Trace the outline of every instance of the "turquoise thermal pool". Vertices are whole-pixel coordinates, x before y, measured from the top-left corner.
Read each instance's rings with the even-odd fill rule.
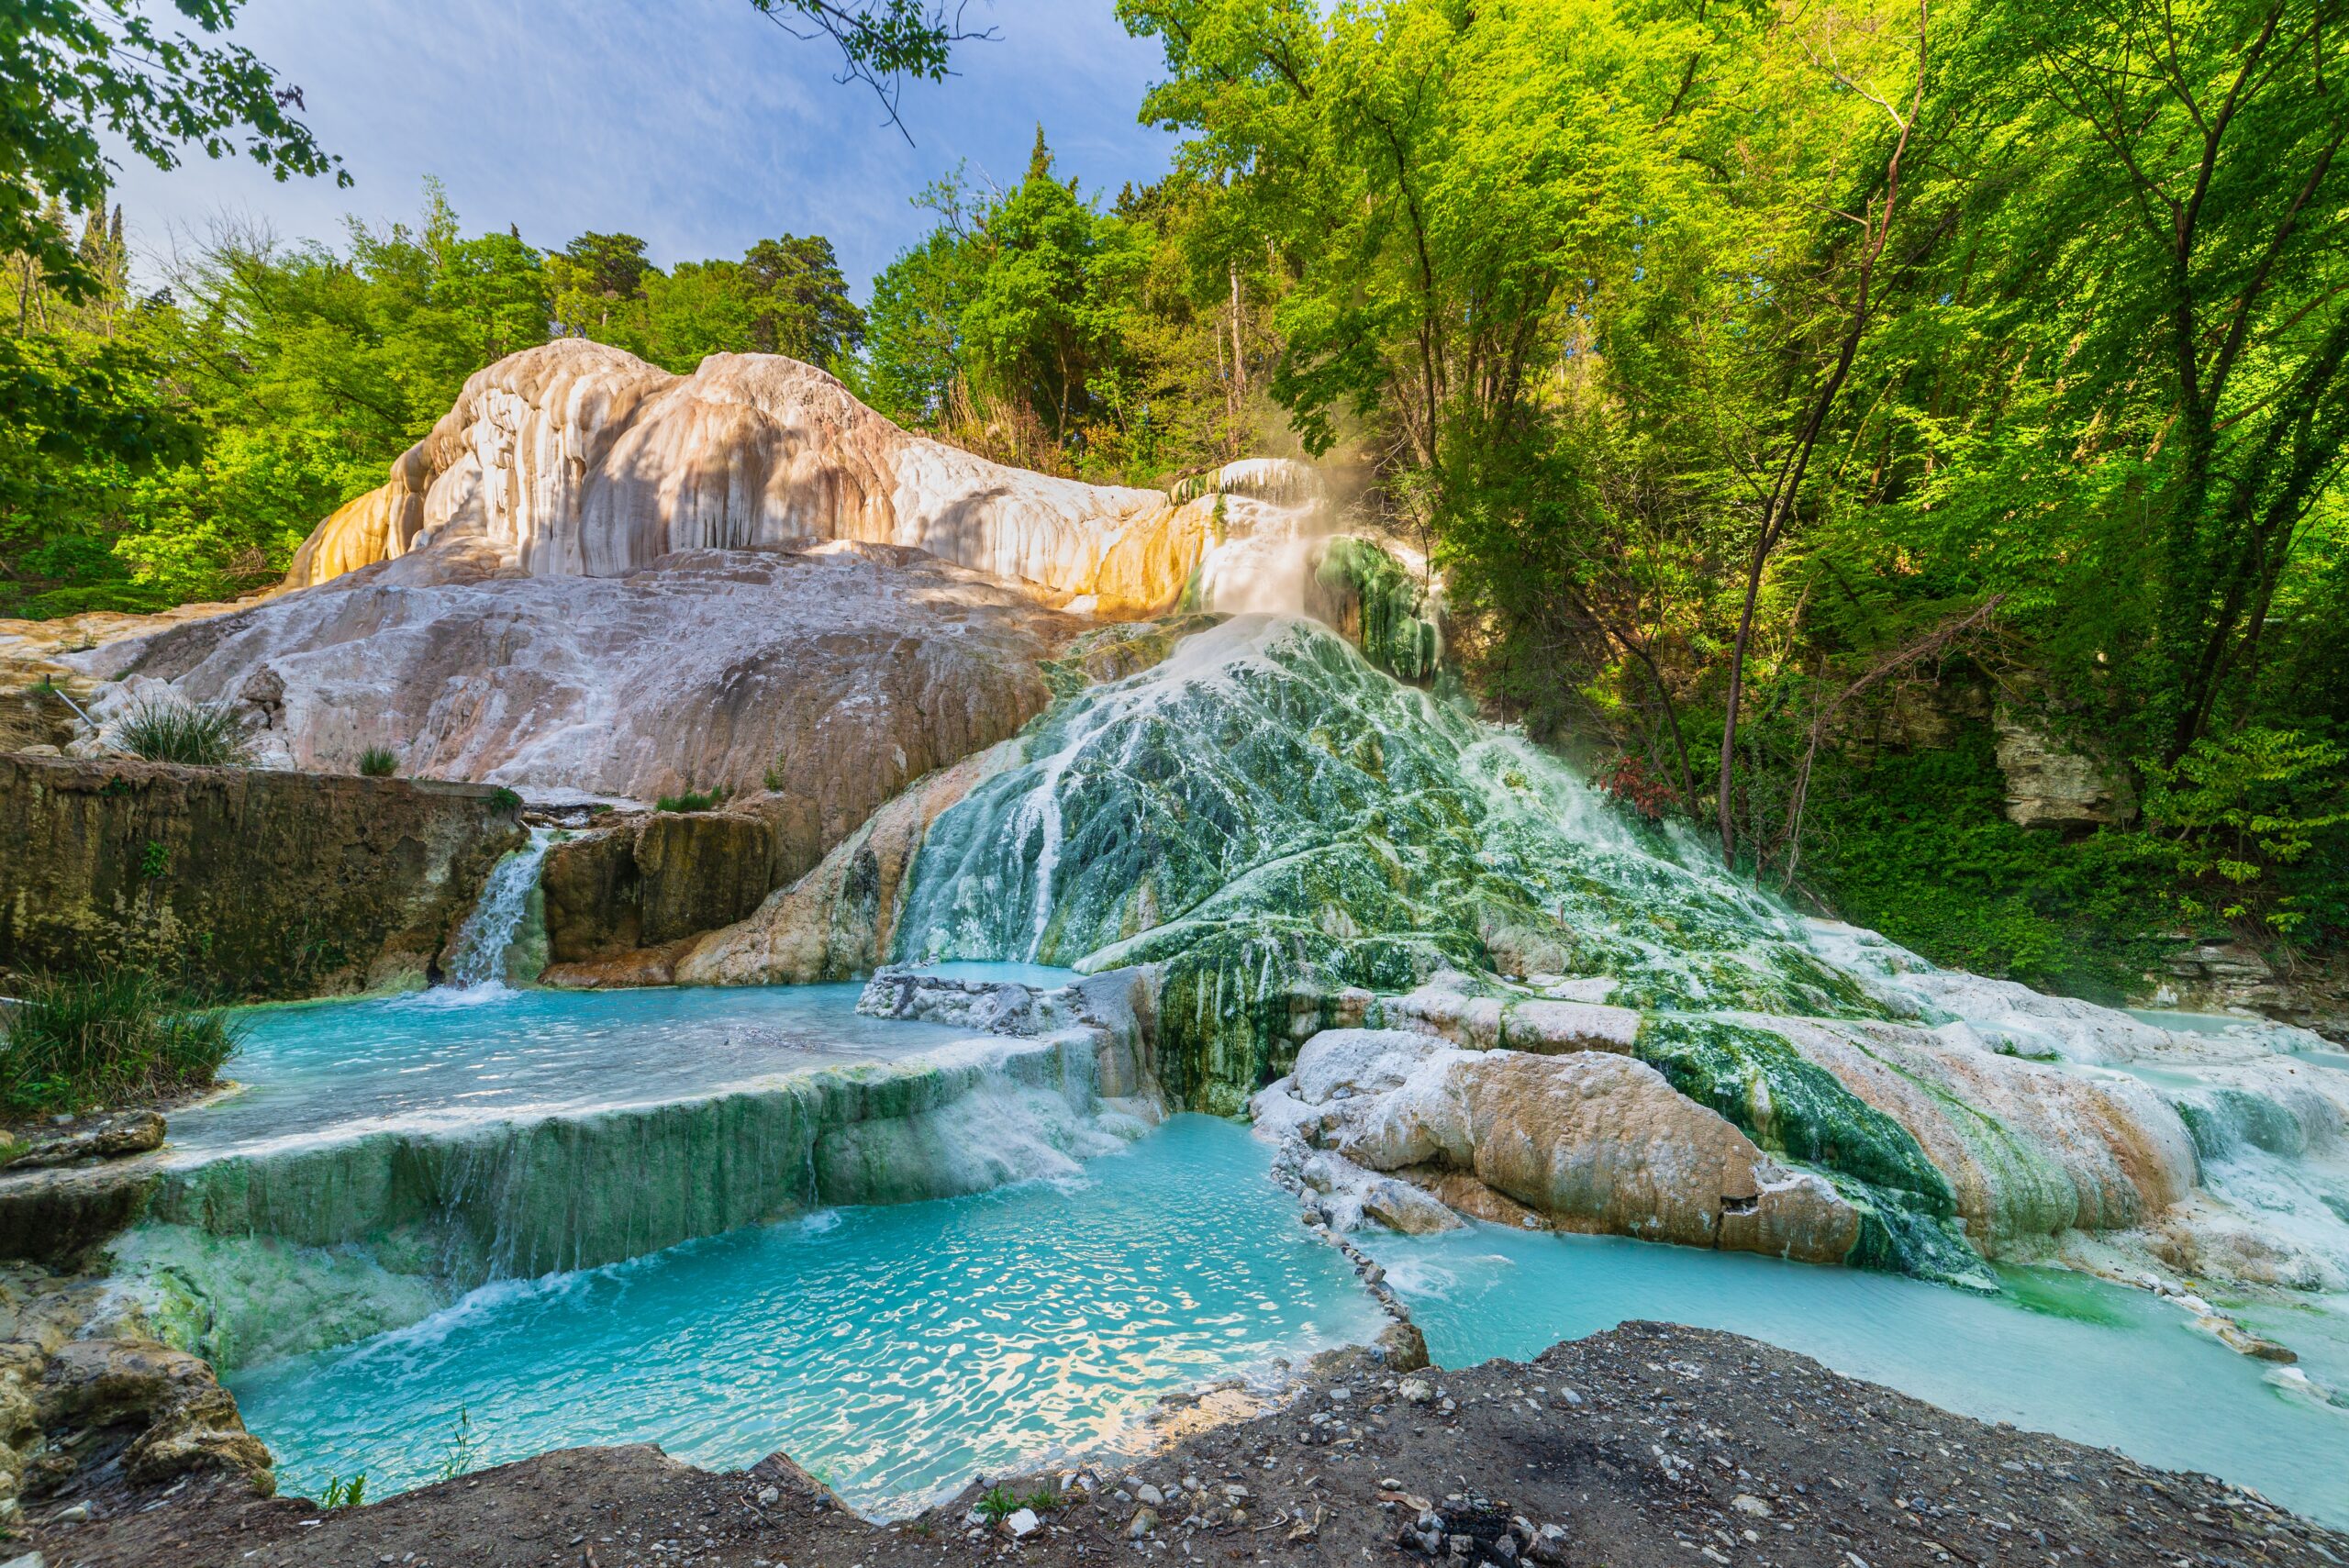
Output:
[[[1389,1271],[1389,1283],[1409,1305],[1438,1364],[1465,1366],[1497,1357],[1528,1359],[1557,1341],[1607,1329],[1627,1319],[1653,1319],[1733,1331],[1810,1355],[1841,1373],[1880,1383],[1954,1411],[2120,1450],[2148,1464],[2212,1473],[2335,1526],[2349,1525],[2349,1415],[2190,1328],[2187,1314],[2154,1296],[2065,1272],[2006,1271],[2006,1295],[1992,1299],[1900,1276],[1606,1238],[1531,1235],[1480,1225],[1431,1238],[1368,1231],[1358,1241]]]
[[[226,1071],[239,1090],[172,1117],[173,1145],[186,1153],[253,1152],[290,1140],[394,1129],[412,1131],[688,1099],[825,1064],[892,1060],[969,1037],[969,1030],[868,1018],[855,1013],[859,984],[573,992],[484,987],[435,990],[395,998],[259,1008],[245,1014],[250,1032]]]
[[[924,1203],[841,1207],[718,1234],[596,1268],[491,1283],[418,1321],[348,1344],[229,1373],[249,1423],[278,1456],[289,1493],[363,1473],[374,1496],[433,1481],[453,1456],[474,1468],[573,1444],[649,1441],[707,1467],[739,1467],[782,1449],[870,1512],[903,1513],[968,1481],[1068,1452],[1136,1448],[1159,1396],[1374,1336],[1384,1321],[1340,1255],[1297,1225],[1294,1202],[1267,1178],[1269,1151],[1238,1124],[1188,1115],[1063,1177]],[[2118,1448],[2147,1462],[2210,1471],[2321,1518],[2349,1525],[2349,1414],[2290,1374],[2225,1351],[2170,1303],[2070,1274],[2009,1273],[2006,1296],[1987,1299],[1898,1276],[1615,1240],[1472,1229],[1438,1237],[1363,1234],[1446,1365],[1518,1356],[1632,1318],[1665,1319],[1750,1334],[1957,1411]],[[173,1120],[173,1142],[195,1161],[398,1128],[432,1147],[495,1121],[592,1119],[606,1106],[673,1102],[830,1064],[890,1062],[967,1037],[967,1030],[861,1018],[855,985],[606,993],[474,991],[259,1011],[233,1072],[245,1089]],[[2250,1307],[2244,1320],[2303,1349],[2318,1384],[2340,1385],[2349,1371],[2349,1331],[2328,1312]],[[955,978],[1057,983],[1063,972],[953,965]],[[2263,1150],[2238,1138],[2205,1156],[2230,1178]]]
[[[492,1465],[561,1446],[647,1440],[707,1467],[740,1467],[782,1448],[863,1509],[905,1512],[930,1495],[1056,1451],[1131,1444],[1159,1396],[1375,1335],[1386,1321],[1340,1253],[1298,1226],[1291,1201],[1266,1178],[1269,1152],[1238,1126],[1183,1116],[1126,1151],[1091,1162],[1082,1176],[943,1201],[839,1210],[694,1243],[603,1269],[489,1285],[421,1323],[345,1348],[253,1369],[230,1380],[249,1426],[278,1454],[284,1490],[315,1494],[330,1476],[365,1473],[371,1497],[432,1481],[450,1454],[462,1412],[476,1441],[472,1465]]]

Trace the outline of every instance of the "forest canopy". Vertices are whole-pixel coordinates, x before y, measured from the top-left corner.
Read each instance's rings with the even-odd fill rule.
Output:
[[[2349,917],[2349,530],[2342,473],[2349,436],[2349,102],[2314,0],[2191,0],[2159,7],[2077,0],[1117,0],[1119,19],[1164,54],[1141,117],[1181,134],[1171,165],[1149,183],[1089,193],[1058,169],[1043,128],[1016,185],[949,178],[918,196],[930,229],[880,274],[860,310],[825,239],[783,235],[734,257],[655,267],[632,236],[591,233],[543,252],[510,231],[468,236],[436,191],[414,225],[355,226],[334,247],[223,235],[154,290],[130,287],[118,215],[77,188],[13,244],[8,429],[0,435],[0,615],[154,606],[264,585],[315,518],[369,486],[488,359],[557,333],[599,338],[681,372],[719,349],[787,353],[828,366],[892,417],[996,458],[1099,480],[1166,484],[1249,452],[1309,452],[1346,465],[1353,523],[1422,547],[1442,576],[1453,679],[1487,712],[1576,751],[1634,810],[1683,822],[1769,884],[1969,967],[2099,992],[2129,986],[2186,941],[2243,940],[2283,965],[2339,949]],[[2110,781],[2099,816],[2033,828],[2014,821],[2012,755],[2034,747]]]

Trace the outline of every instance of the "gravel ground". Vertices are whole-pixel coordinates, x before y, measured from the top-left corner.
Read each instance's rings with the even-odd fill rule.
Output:
[[[1145,1461],[992,1480],[1006,1502],[1037,1504],[996,1526],[980,1519],[981,1485],[917,1518],[878,1526],[858,1518],[781,1455],[742,1473],[713,1474],[671,1461],[650,1446],[558,1451],[355,1509],[323,1511],[297,1499],[260,1502],[202,1483],[157,1497],[99,1487],[82,1523],[55,1521],[73,1497],[47,1500],[9,1551],[40,1549],[48,1564],[351,1565],[568,1564],[589,1568],[915,1568],[940,1563],[1426,1563],[1790,1568],[1884,1568],[1911,1564],[2337,1564],[2349,1568],[2349,1541],[2211,1477],[2152,1471],[2111,1452],[1960,1418],[1753,1340],[1670,1325],[1636,1323],[1553,1349],[1532,1362],[1395,1374],[1358,1351],[1324,1359],[1289,1403],[1244,1419],[1193,1430]]]

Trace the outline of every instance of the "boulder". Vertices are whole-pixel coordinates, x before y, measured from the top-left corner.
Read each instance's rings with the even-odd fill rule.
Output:
[[[154,1150],[161,1145],[166,1131],[163,1116],[149,1108],[92,1119],[88,1124],[70,1127],[38,1141],[0,1168],[11,1171],[60,1166],[88,1160],[111,1159]]]
[[[83,1168],[25,1169],[0,1173],[0,1257],[61,1267],[78,1266],[142,1214],[160,1180],[160,1167],[153,1159],[126,1158]]]
[[[210,1366],[197,1356],[146,1340],[93,1337],[72,1339],[51,1351],[34,1390],[40,1423],[47,1428],[110,1429],[128,1434],[119,1456],[123,1473],[134,1485],[152,1485],[193,1472],[238,1475],[264,1497],[274,1490],[271,1454],[243,1426],[233,1395],[220,1385]],[[43,1455],[44,1478],[53,1482],[72,1473],[76,1462],[71,1452]]]
[[[1749,1018],[1743,1021],[1783,1037],[1869,1106],[1901,1124],[1947,1180],[1970,1241],[1987,1255],[1996,1256],[2020,1240],[2073,1229],[2118,1230],[2145,1225],[2182,1200],[2195,1183],[2199,1167],[2194,1143],[2174,1106],[2150,1085],[2117,1075],[2095,1076],[1987,1050],[1963,1024],[1936,1029],[1893,1022]]]
[[[1439,1051],[1429,1055],[1403,1082],[1344,1124],[1337,1147],[1349,1160],[1379,1172],[1420,1167],[1463,1172],[1557,1228],[1778,1254],[1813,1262],[1841,1262],[1859,1239],[1859,1218],[1821,1178],[1780,1167],[1726,1119],[1678,1094],[1653,1067],[1604,1052],[1545,1057],[1513,1051]],[[1319,1045],[1319,1036],[1300,1054],[1300,1080]]]

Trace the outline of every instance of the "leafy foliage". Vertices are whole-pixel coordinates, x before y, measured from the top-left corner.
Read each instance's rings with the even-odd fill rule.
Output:
[[[826,239],[787,236],[754,245],[742,261],[685,262],[663,273],[629,236],[588,235],[548,255],[507,231],[468,236],[442,190],[430,181],[417,221],[351,226],[342,246],[284,243],[256,232],[227,228],[174,269],[168,292],[141,301],[128,295],[110,228],[94,214],[83,245],[112,283],[79,305],[41,282],[36,258],[17,257],[20,333],[0,339],[0,615],[43,617],[95,609],[147,611],[190,600],[224,599],[272,585],[318,518],[382,483],[388,463],[430,430],[477,368],[561,331],[592,336],[687,373],[709,351],[777,352],[837,365],[861,342],[863,325]]]
[[[216,160],[241,150],[278,179],[333,172],[343,185],[351,182],[295,114],[303,96],[244,48],[159,27],[141,0],[15,0],[0,17],[0,251],[28,255],[55,287],[77,301],[98,290],[101,282],[88,257],[44,217],[44,203],[56,200],[79,212],[102,203],[109,183],[102,130],[160,169],[176,167],[182,147],[193,144]],[[205,36],[227,31],[239,0],[173,0],[173,9]]]
[[[70,977],[33,976],[19,984],[19,1000],[5,1018],[6,1036],[0,1042],[0,1106],[18,1115],[70,1112],[209,1085],[239,1042],[240,1028],[226,1011],[201,1006],[158,979],[135,970],[119,967]]]

